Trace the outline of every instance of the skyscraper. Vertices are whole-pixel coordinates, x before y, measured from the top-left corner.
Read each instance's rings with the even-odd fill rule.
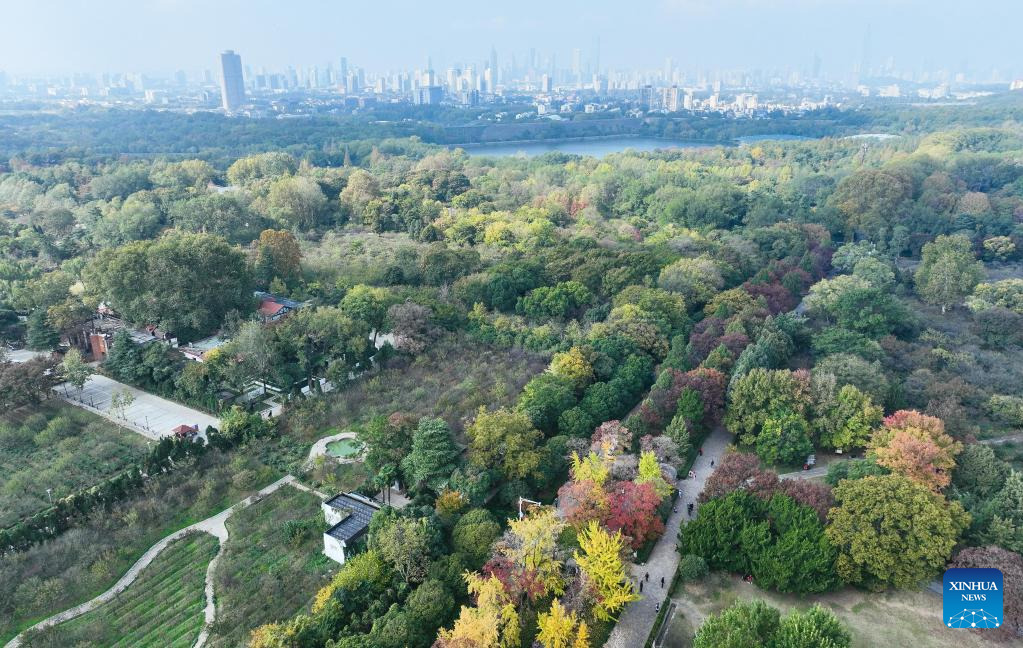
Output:
[[[221,78],[222,106],[227,111],[233,111],[245,103],[245,94],[244,81],[240,56],[232,50],[228,50],[221,53]]]

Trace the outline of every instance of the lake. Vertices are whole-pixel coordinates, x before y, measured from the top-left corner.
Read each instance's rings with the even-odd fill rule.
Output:
[[[731,146],[769,140],[802,140],[811,138],[789,135],[765,135],[761,136],[740,137],[735,143],[714,143],[635,136],[600,138],[581,140],[559,140],[501,143],[468,146],[463,149],[471,156],[484,156],[503,157],[519,155],[531,157],[555,151],[570,154],[599,157],[628,150],[643,152],[647,151],[709,147],[720,145]]]

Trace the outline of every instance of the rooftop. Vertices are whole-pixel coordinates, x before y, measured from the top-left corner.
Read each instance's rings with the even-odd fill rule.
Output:
[[[347,514],[342,520],[327,530],[326,534],[346,543],[361,537],[368,529],[372,515],[381,508],[379,503],[355,493],[339,494],[329,500],[324,504]]]

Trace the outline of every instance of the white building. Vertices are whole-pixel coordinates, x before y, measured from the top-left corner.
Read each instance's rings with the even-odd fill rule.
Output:
[[[380,509],[380,504],[370,498],[354,493],[341,493],[321,504],[325,519],[330,528],[324,533],[324,548],[323,553],[340,564],[344,564],[346,559],[345,550],[366,534],[373,514]]]

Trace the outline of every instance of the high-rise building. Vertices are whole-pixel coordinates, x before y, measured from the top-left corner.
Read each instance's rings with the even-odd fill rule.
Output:
[[[542,75],[540,85],[540,92],[547,94],[551,94],[553,87],[552,80],[550,75],[546,73]]]
[[[245,101],[245,94],[244,81],[240,56],[232,50],[228,50],[221,53],[221,83],[222,103],[223,109],[230,112],[238,109]]]

